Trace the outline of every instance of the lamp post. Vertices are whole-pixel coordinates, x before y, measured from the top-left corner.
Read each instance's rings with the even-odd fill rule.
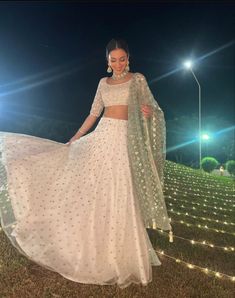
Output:
[[[192,69],[192,62],[190,61],[186,61],[184,64],[185,67],[191,71],[198,85],[199,89],[199,168],[201,171],[201,87],[198,80],[197,79]]]
[[[206,133],[203,133],[201,136],[202,140],[204,140],[206,145],[206,154],[208,157],[208,140],[210,140],[210,135]]]

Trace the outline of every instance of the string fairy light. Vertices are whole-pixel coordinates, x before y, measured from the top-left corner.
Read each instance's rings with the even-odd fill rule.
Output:
[[[224,250],[226,252],[233,252],[235,249],[233,246],[227,246],[225,247],[216,245],[211,243],[207,243],[207,241],[206,240],[200,241],[192,239],[188,239],[174,234],[174,238],[177,238],[182,240],[187,241],[194,245],[195,244],[197,244],[210,247],[211,248],[215,248]],[[168,232],[166,232],[161,229],[157,229],[158,232],[164,234],[166,236],[168,236]]]
[[[191,199],[191,198],[190,196],[190,200],[181,199],[177,197],[178,198],[173,197],[170,195],[165,194],[164,196],[167,198],[172,199],[176,201],[181,201],[192,204],[193,205],[201,205],[201,204],[197,202],[193,202]],[[204,201],[206,201],[207,202],[206,198]]]
[[[170,200],[174,200],[175,203],[167,201],[167,205],[171,206],[169,212],[179,215],[187,216],[192,218],[233,227],[235,224],[228,219],[229,215],[220,213],[222,212],[227,213],[234,212],[235,186],[230,179],[226,180],[226,186],[222,180],[217,177],[214,177],[209,173],[198,171],[185,166],[170,162],[166,162],[167,172],[165,176],[164,191],[164,196]],[[235,280],[235,276],[231,276],[227,274],[215,271],[208,268],[204,268],[184,261],[164,253],[164,251],[156,251],[163,255],[173,259],[178,263],[183,263],[190,269],[196,268],[207,274],[210,273],[219,278],[225,277],[234,282]],[[212,249],[221,249],[225,252],[234,252],[234,246],[219,246],[212,243],[209,243],[205,240],[199,241],[192,239],[183,238],[174,234],[174,237],[189,242],[193,245],[197,244],[205,247],[206,246]],[[212,228],[207,225],[197,224],[192,224],[183,220],[170,220],[173,222],[183,224],[189,227],[194,227],[225,234],[235,235],[235,233],[231,233],[221,229]],[[187,209],[205,213],[205,216],[198,216],[186,211]],[[178,212],[177,208],[184,208],[186,212]],[[208,213],[215,215],[218,218],[208,217]],[[157,229],[158,232],[168,235],[169,234],[161,230]],[[226,219],[219,220],[222,216]],[[190,208],[185,204],[191,204]]]
[[[191,181],[186,181],[185,184],[182,184],[182,181],[180,181],[174,182],[169,176],[169,180],[165,179],[166,186],[169,187],[166,189],[169,189],[173,191],[175,190],[180,192],[181,194],[186,192],[188,195],[197,193],[200,195],[202,194],[209,199],[213,199],[213,201],[216,200],[221,201],[223,200],[219,197],[222,195],[229,198],[225,198],[225,201],[228,202],[233,203],[232,198],[234,198],[234,190],[232,189],[223,190],[226,192],[224,193],[222,193],[214,191],[214,192],[209,194],[209,195],[204,191],[199,188],[200,189],[196,188],[186,187]],[[210,188],[215,186],[210,185]],[[205,182],[204,180],[204,182],[203,185]]]
[[[213,199],[212,204],[221,204],[225,206],[235,207],[234,202],[233,200],[229,200],[218,198],[217,198],[211,194],[211,195],[208,196],[203,193],[189,192],[188,189],[188,187],[186,191],[180,190],[174,187],[170,187],[169,185],[165,184],[164,187],[164,192],[167,196],[167,193],[165,192],[169,192],[175,195],[179,195],[179,197],[186,197],[195,198],[199,197],[200,198],[204,197],[203,201],[206,202],[210,202],[212,198]],[[221,194],[221,195],[223,198],[225,194]],[[215,200],[219,201],[220,202],[215,202]],[[230,195],[226,194],[230,197],[232,196]],[[224,202],[226,201],[227,203]]]
[[[188,210],[197,210],[197,208],[193,206],[194,207],[187,207],[183,205],[177,205],[177,208],[182,208]],[[207,214],[212,212],[210,212],[208,210],[200,209],[201,213],[202,212]],[[223,216],[224,217],[228,217],[228,215],[220,214],[222,213],[217,213],[213,212],[215,215]],[[172,203],[168,202],[168,205],[173,206],[174,206]]]
[[[166,160],[166,164],[168,168],[172,170],[172,169],[178,172],[179,170],[182,173],[188,172],[186,173],[194,173],[196,177],[196,179],[198,174],[199,178],[203,177],[207,178],[211,180],[215,180],[215,177],[210,174],[206,172],[202,172],[201,170],[196,169],[192,169],[191,167],[184,165],[180,164],[180,165],[171,161]],[[219,181],[217,182],[221,183],[223,182]]]
[[[183,168],[185,166],[181,165],[172,165],[172,162],[168,161],[166,161],[167,173],[167,178],[169,175],[169,173],[178,174],[174,177],[178,177],[182,180],[180,181],[186,182],[190,181],[190,185],[194,184],[198,184],[205,181],[209,182],[209,183],[203,187],[207,189],[207,187],[205,186],[209,186],[208,189],[210,189],[213,182],[213,188],[214,190],[218,188],[219,191],[221,187],[222,186],[224,190],[228,189],[234,189],[234,185],[232,181],[233,180],[226,179],[226,184],[228,185],[224,185],[224,178],[223,181],[219,180],[218,177],[216,177],[208,173],[204,172],[198,171],[189,167]],[[172,179],[172,180],[177,181],[178,179],[174,178],[176,179]]]
[[[172,174],[173,176],[172,172],[171,175],[166,175],[166,177],[165,181],[168,182],[167,185],[171,185],[173,190],[175,185],[177,186],[175,187],[180,187],[180,191],[182,192],[182,189],[192,190],[194,193],[196,189],[198,191],[203,191],[199,188],[197,189],[189,187],[190,188],[186,188],[185,185],[189,182],[191,186],[192,182],[192,177],[193,179],[196,177],[192,176],[191,177],[191,178],[187,180],[186,180],[181,177],[180,176],[180,180],[178,179],[172,179]],[[234,197],[234,191],[233,187],[227,187],[223,185],[222,184],[223,190],[224,190],[229,193],[222,193],[215,191],[217,187],[220,191],[221,190],[221,186],[216,187],[218,186],[215,183],[213,186],[213,193],[217,195],[221,195],[222,194],[226,196],[232,195],[230,196],[233,197]],[[207,180],[203,180],[198,183],[193,183],[197,185],[196,186],[202,182],[203,182],[203,185],[208,186],[210,187],[206,188],[205,186],[205,190],[203,192],[204,194],[206,189],[207,190],[210,189],[211,191],[211,182],[207,184],[205,184],[205,181]],[[183,181],[184,183],[181,182]],[[230,199],[229,201],[231,201]]]
[[[217,213],[213,211],[214,212],[210,212],[211,213],[212,213],[217,216],[221,216],[227,218],[230,216],[224,214],[218,213]],[[191,208],[181,207],[187,210],[188,209],[192,209],[197,211],[198,210],[194,207]],[[209,212],[208,210],[199,210],[202,212],[208,214]],[[166,204],[173,206],[173,204],[169,203]],[[176,199],[175,199],[173,200],[178,200]]]
[[[221,211],[220,207],[207,205],[205,204],[201,204],[197,202],[193,202],[189,200],[182,199],[173,197],[170,195],[165,195],[165,197],[173,200],[179,202],[177,201],[181,201],[189,204],[200,206],[205,206],[210,208],[217,207],[213,209],[220,209]],[[222,209],[226,211],[227,211],[226,207],[225,209]],[[231,210],[233,211],[235,211],[235,210]],[[203,200],[206,201],[208,200]],[[228,209],[230,210],[232,209]]]
[[[173,173],[168,170],[168,175],[166,175],[166,179],[168,179],[169,177],[171,184],[176,184],[185,186],[185,183],[186,185],[189,181],[190,185],[189,190],[193,190],[199,185],[203,182],[203,186],[204,192],[210,193],[211,191],[211,185],[213,185],[213,192],[217,192],[219,194],[221,190],[221,186],[225,191],[231,192],[230,191],[234,189],[234,185],[232,183],[229,185],[228,186],[229,182],[227,180],[227,185],[222,184],[222,186],[217,180],[210,181],[210,179],[206,179],[209,177],[205,177],[204,179],[198,179],[198,181],[194,172],[191,176],[189,173],[180,174],[178,171],[175,174],[176,179],[170,179],[171,175],[174,176],[174,173]],[[194,181],[195,187],[192,183],[193,180],[192,179],[196,180]]]
[[[174,260],[178,263],[180,263],[185,264],[188,268],[192,269],[196,268],[207,274],[212,274],[217,277],[220,278],[226,278],[233,282],[235,282],[235,276],[233,276],[223,273],[219,272],[203,267],[197,266],[199,265],[192,264],[182,260],[183,259],[176,258],[167,254],[162,250],[154,250],[160,254],[165,256]]]
[[[185,190],[184,191],[182,186],[177,186],[182,188],[180,189],[179,189],[175,187],[170,187],[170,186],[167,182],[166,185],[164,187],[164,191],[168,190],[169,191],[174,194],[178,194],[181,196],[185,196],[205,198],[203,200],[208,202],[209,201],[213,198],[213,202],[211,203],[218,204],[228,205],[224,202],[226,201],[230,206],[232,203],[232,207],[234,207],[234,202],[232,199],[228,200],[219,198],[214,196],[214,193],[207,196],[204,192],[197,191],[195,190],[192,192],[189,191],[190,187]],[[232,195],[227,193],[221,193],[220,196],[224,196],[226,195],[230,197],[232,197]],[[215,200],[219,201],[220,202],[215,202]]]
[[[188,212],[184,213],[178,211],[174,211],[174,209],[172,208],[168,210],[168,211],[178,215],[181,215],[194,218],[195,219],[202,219],[203,221],[207,221],[219,223],[225,225],[235,225],[234,223],[228,222],[224,221],[226,222],[221,221],[217,219],[214,219],[202,217],[197,216],[188,214]]]
[[[233,233],[228,232],[226,231],[213,228],[211,228],[206,225],[204,226],[200,224],[195,225],[195,224],[188,223],[182,220],[178,221],[176,220],[172,220],[173,224],[174,222],[178,223],[183,224],[189,227],[198,227],[196,228],[211,230],[216,232],[219,233],[227,234],[235,236],[235,232]]]

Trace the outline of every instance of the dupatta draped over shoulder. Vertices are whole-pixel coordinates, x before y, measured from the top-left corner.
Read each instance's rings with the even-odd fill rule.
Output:
[[[164,180],[164,165],[166,157],[166,128],[164,114],[155,99],[143,74],[137,72],[133,74],[130,84],[130,89],[128,101],[128,120],[127,139],[128,151],[133,179],[134,186],[138,199],[145,227],[155,229],[159,228],[163,230],[170,230],[169,235],[169,241],[173,243],[173,234],[172,229],[168,215],[163,192]],[[146,119],[140,110],[141,104],[150,105],[152,109],[152,115]]]

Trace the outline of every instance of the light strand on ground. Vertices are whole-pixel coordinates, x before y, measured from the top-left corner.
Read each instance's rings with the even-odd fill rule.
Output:
[[[178,236],[174,234],[174,238],[178,238],[182,240],[187,241],[194,245],[195,244],[197,244],[207,246],[211,248],[215,248],[224,250],[226,252],[234,252],[235,248],[231,246],[225,246],[227,247],[220,246],[210,243],[209,244],[206,240],[202,241],[198,241],[193,239],[189,239],[179,236]],[[168,236],[168,232],[166,232],[161,229],[157,229],[158,232],[164,234],[166,235],[164,236]]]
[[[213,183],[214,184],[213,186],[217,187],[219,190],[221,186],[224,186],[224,181],[222,181],[218,180],[218,176],[216,176],[214,177],[209,174],[210,175],[203,175],[203,172],[200,172],[199,175],[200,176],[196,175],[195,169],[190,173],[187,171],[182,171],[179,169],[172,171],[168,166],[168,172],[167,170],[166,176],[168,176],[171,174],[176,174],[171,176],[175,177],[174,178],[173,181],[186,181],[186,182],[190,181],[191,185],[194,184],[198,184],[205,180],[207,180],[207,182],[211,184]],[[233,182],[231,178],[231,180],[227,179],[225,188],[233,188]],[[191,179],[194,178],[194,180]]]
[[[224,204],[224,201],[234,204],[234,200],[228,200],[224,199],[224,200],[218,197],[215,197],[214,194],[216,194],[223,197],[226,196],[231,198],[231,197],[235,198],[234,194],[233,196],[234,190],[231,190],[231,193],[219,193],[215,192],[211,193],[208,195],[204,194],[206,193],[202,191],[199,189],[192,190],[190,187],[186,189],[188,190],[182,190],[183,186],[176,185],[178,186],[176,187],[171,187],[168,183],[165,182],[164,186],[164,190],[169,190],[172,192],[176,191],[182,196],[194,196],[206,198],[210,200],[212,200],[211,199],[220,201],[220,203]],[[177,188],[178,187],[182,188],[181,189]],[[233,205],[232,205],[233,207],[235,206]],[[191,190],[193,191],[188,191]]]
[[[216,232],[219,233],[227,234],[235,236],[235,233],[226,232],[226,231],[213,228],[209,228],[206,224],[205,226],[199,224],[197,225],[188,223],[182,220],[178,221],[176,220],[172,220],[172,222],[174,222],[186,225],[186,226],[191,227],[191,226],[194,227],[198,227],[196,228],[211,230]]]
[[[186,207],[183,205],[177,205],[177,207],[182,208],[188,210],[197,210],[197,208],[193,206],[194,207]],[[219,214],[215,212],[213,212],[213,214],[225,217],[228,217],[228,215],[220,214],[219,212]],[[200,211],[207,214],[212,212],[209,211],[207,210],[202,209],[204,210],[201,209]],[[172,206],[176,206],[173,204],[168,202],[168,205]]]
[[[181,165],[177,168],[173,168],[168,165],[168,173],[172,173],[177,174],[176,176],[180,178],[183,181],[190,181],[192,185],[192,181],[194,181],[195,184],[201,183],[202,181],[206,180],[211,183],[214,183],[217,187],[223,186],[223,182],[225,181],[220,181],[218,176],[213,176],[210,174],[209,173],[205,174],[205,172],[201,171],[199,172],[195,169],[182,170],[182,165]],[[230,186],[226,186],[227,188],[230,187],[234,187],[233,185],[233,181],[229,179],[226,179],[226,183]],[[177,180],[176,178],[173,180]],[[194,180],[191,179],[194,178]],[[186,176],[186,180],[185,178]]]
[[[192,269],[197,268],[201,270],[203,272],[207,274],[210,273],[219,278],[223,278],[224,277],[230,280],[230,281],[235,282],[235,276],[232,276],[224,273],[218,272],[215,271],[204,267],[200,267],[200,266],[194,264],[188,263],[182,260],[183,259],[176,258],[167,254],[162,250],[154,250],[159,253],[165,256],[174,260],[178,263],[182,263],[186,265],[188,268]]]
[[[189,182],[191,186],[192,181],[187,181],[184,183],[182,183],[182,179],[181,177],[179,181],[174,181],[170,175],[169,177],[169,181],[167,182],[166,183],[167,179],[165,181],[166,185],[172,190],[177,190],[177,187],[179,187],[178,191],[182,193],[186,192],[189,194],[194,194],[196,190],[197,191],[201,192],[203,191],[199,188],[194,188],[188,187],[190,188],[186,188],[187,191],[184,190],[186,184],[187,186],[188,182]],[[212,196],[210,195],[206,197],[213,199],[211,198],[221,201],[223,200],[218,197],[215,197],[213,194],[219,195],[224,195],[228,197],[235,197],[234,194],[234,189],[228,188],[225,187],[225,189],[226,193],[222,193],[215,191],[215,185],[213,185],[213,188],[214,190]],[[209,188],[211,191],[211,186],[210,184],[208,189],[207,187],[203,192],[203,195]],[[230,199],[225,199],[226,202],[234,202]],[[205,181],[202,182],[204,182],[203,184],[204,186]],[[193,192],[189,192],[189,190],[191,191]],[[222,186],[218,187],[221,188],[221,187]],[[224,189],[224,186],[223,187]]]
[[[175,175],[172,173],[167,172],[169,173],[165,176],[165,179],[169,181],[172,185],[176,184],[177,185],[182,185],[189,184],[190,186],[190,190],[194,190],[196,187],[202,183],[203,183],[203,187],[204,191],[210,192],[211,190],[211,186],[213,186],[213,190],[219,193],[221,193],[221,187],[226,191],[230,192],[234,189],[234,185],[232,181],[230,186],[229,184],[227,180],[226,184],[227,182],[227,185],[224,185],[224,183],[220,184],[219,183],[217,180],[212,182],[205,177],[204,179],[202,178],[199,180],[198,181],[195,175],[196,174],[194,174],[190,176],[187,174],[188,173],[181,175],[179,175],[178,171]],[[195,186],[192,185],[192,182],[194,178]],[[185,175],[187,176],[187,179],[185,179]],[[173,177],[175,176],[175,178],[171,179],[171,177]]]
[[[170,195],[165,195],[166,198],[172,199],[178,202],[179,201],[180,201],[190,204],[200,206],[206,206],[210,208],[211,206],[212,208],[212,206],[204,204],[199,204],[201,203],[190,201],[192,200],[187,200],[173,197]],[[214,209],[219,209],[221,208],[215,206],[216,208]],[[207,200],[203,200],[206,201],[207,203]]]
[[[224,221],[226,222],[224,222],[217,219],[214,219],[202,217],[197,216],[188,214],[188,212],[184,213],[177,211],[175,211],[172,207],[169,211],[168,209],[168,212],[171,212],[178,215],[181,215],[189,217],[196,219],[202,219],[203,221],[207,221],[219,223],[225,225],[235,225],[234,223],[228,222]]]
[[[177,172],[177,173],[180,172],[180,174],[194,174],[198,181],[199,180],[203,178],[207,178],[207,180],[209,180],[213,182],[221,183],[220,179],[218,182],[218,175],[211,175],[211,174],[206,172],[199,169],[196,169],[189,166],[186,166],[182,164],[177,164],[177,162],[174,166],[172,163],[174,162],[170,161],[169,163],[167,159],[166,161],[166,165],[168,169],[169,170]],[[228,183],[230,183],[232,182],[228,179],[226,179]]]
[[[228,212],[234,212],[235,210],[223,208],[222,207],[218,207],[204,204],[203,202],[203,204],[197,203],[195,204],[199,206],[208,207],[209,209],[212,208],[218,210],[220,210]],[[188,201],[187,201],[186,202],[190,204],[192,203]]]

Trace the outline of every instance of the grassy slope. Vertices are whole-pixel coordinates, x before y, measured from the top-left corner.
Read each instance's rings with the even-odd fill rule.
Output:
[[[183,263],[178,263],[174,260],[164,255],[158,254],[163,266],[153,267],[153,281],[146,287],[133,284],[122,290],[115,286],[101,286],[76,283],[65,279],[58,274],[45,269],[30,261],[18,253],[7,238],[3,231],[0,232],[0,298],[20,297],[24,298],[31,297],[138,297],[156,297],[165,298],[178,297],[182,298],[187,297],[205,297],[232,298],[235,290],[235,283],[226,278],[219,278],[211,274],[206,274],[199,269],[190,269]],[[209,175],[172,162],[167,161],[165,171],[165,186],[164,191],[169,214],[172,219],[174,235],[190,240],[205,241],[220,246],[235,246],[235,236],[203,228],[198,228],[197,224],[205,225],[209,228],[213,228],[231,233],[235,233],[235,226],[222,224],[226,221],[235,223],[235,212],[228,209],[234,210],[235,194],[235,183],[229,178]],[[169,243],[167,234],[159,231],[149,229],[148,233],[153,244],[157,251],[163,250],[167,254],[173,257],[198,266],[234,276],[235,252],[199,244],[192,245],[190,241],[175,237],[173,243]],[[214,219],[222,222],[203,220],[201,217]],[[180,222],[181,220],[194,225],[188,226]],[[175,213],[175,212],[187,213],[191,216]],[[222,210],[213,208],[214,207],[226,209]],[[193,219],[192,215],[198,217]]]

